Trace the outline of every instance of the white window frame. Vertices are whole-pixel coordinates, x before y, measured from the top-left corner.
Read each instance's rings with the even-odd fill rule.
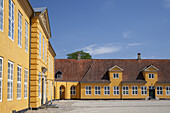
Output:
[[[21,95],[22,83],[21,76],[22,78],[22,67],[18,65],[17,68],[17,100],[20,100],[21,99]]]
[[[132,95],[138,95],[138,86],[132,86]]]
[[[12,0],[9,0],[9,22],[8,20],[9,24],[8,28],[9,27],[8,35],[11,40],[14,41],[14,4]]]
[[[47,42],[45,40],[45,63],[47,63]]]
[[[148,76],[149,79],[154,79],[154,75],[155,77],[154,73],[149,73]]]
[[[7,99],[8,101],[13,100],[13,74],[14,74],[14,63],[10,61],[8,61],[8,88],[7,88]],[[9,66],[9,65],[11,65]],[[9,67],[11,67],[9,68]],[[8,97],[9,96],[9,97]]]
[[[141,86],[141,95],[147,95],[147,86]]]
[[[0,102],[2,102],[2,85],[3,75],[3,58],[1,56],[0,59],[2,63],[2,64],[0,64],[1,69],[0,72],[1,76],[0,77]]]
[[[93,87],[89,86],[85,86],[85,94],[87,95],[91,95],[91,88]]]
[[[20,11],[18,11],[18,45],[21,49],[22,47],[22,13],[21,15]]]
[[[96,86],[94,87],[95,91],[95,93],[94,91],[95,95],[101,95],[101,86]]]
[[[129,95],[129,86],[122,86],[122,94],[125,95]]]
[[[24,99],[27,99],[28,95],[28,70],[26,68],[24,71]]]
[[[104,86],[104,95],[110,95],[110,86]]]
[[[39,99],[41,96],[41,73],[39,71]]]
[[[119,78],[119,73],[113,73],[113,78]]]
[[[157,86],[157,95],[163,95],[163,87],[161,86]],[[162,89],[162,90],[161,91],[161,89]]]
[[[119,95],[120,94],[119,91],[119,86],[113,86],[113,95]]]
[[[43,62],[44,60],[44,40],[45,40],[43,36]]]
[[[166,95],[170,95],[170,86],[166,86]]]
[[[42,36],[41,32],[39,32],[39,56],[41,59],[41,36]]]
[[[76,86],[71,86],[70,91],[71,96],[72,95],[76,95]]]
[[[4,27],[4,0],[0,0],[2,2],[0,3],[0,12],[2,12],[2,15],[0,15],[0,18],[2,18],[0,20],[2,20],[0,21],[0,31],[2,31],[3,32],[3,27]],[[1,3],[3,3],[1,4]],[[1,22],[2,21],[2,22]]]
[[[25,19],[25,52],[29,53],[28,52],[28,23]]]

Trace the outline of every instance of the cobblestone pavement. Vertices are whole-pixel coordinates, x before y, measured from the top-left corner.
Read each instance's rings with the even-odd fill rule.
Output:
[[[154,100],[59,100],[61,101],[57,101],[53,102],[53,104],[57,104],[60,107],[58,108],[51,108],[35,110],[32,111],[30,110],[25,113],[170,113],[170,100],[158,100],[160,101]]]

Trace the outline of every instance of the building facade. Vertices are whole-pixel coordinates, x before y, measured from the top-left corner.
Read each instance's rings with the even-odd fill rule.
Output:
[[[170,74],[169,70],[170,66],[170,60],[144,59],[140,59],[140,54],[138,59],[92,59],[86,60],[88,59],[83,59],[79,61],[75,59],[55,59],[55,86],[56,84],[55,91],[56,91],[55,95],[55,99],[147,99],[170,99]]]

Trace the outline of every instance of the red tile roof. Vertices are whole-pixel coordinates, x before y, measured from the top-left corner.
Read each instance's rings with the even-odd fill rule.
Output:
[[[144,82],[144,79],[142,74],[142,70],[146,67],[152,65],[159,69],[158,74],[158,82],[170,82],[170,59],[165,59],[167,60],[161,59],[144,59],[137,61],[139,60],[133,59],[83,59],[80,61],[78,61],[74,59],[56,59],[55,62],[55,72],[60,71],[63,73],[63,79],[58,81],[72,81],[91,82],[109,82],[108,70],[114,66],[116,65],[123,69],[123,81],[126,82]]]

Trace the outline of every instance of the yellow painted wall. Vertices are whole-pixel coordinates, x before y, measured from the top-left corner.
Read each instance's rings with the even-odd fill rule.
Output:
[[[156,96],[161,99],[163,98],[168,99],[166,98],[170,98],[170,95],[166,95],[166,86],[170,86],[170,84],[156,84],[155,87],[155,96]],[[157,95],[157,86],[162,86],[163,88],[163,94],[161,95]]]
[[[28,47],[29,49],[30,25],[30,21],[28,15],[27,15],[19,4],[17,0],[13,0],[14,4],[14,41],[11,40],[8,36],[8,31],[9,19],[8,21],[9,15],[9,0],[4,0],[4,24],[3,31],[4,32],[0,31],[0,57],[4,58],[3,59],[3,73],[2,92],[2,102],[0,102],[0,113],[11,113],[13,109],[17,111],[28,108],[28,104],[29,92],[27,93],[27,99],[24,99],[24,69],[27,69],[28,71],[28,77],[29,77],[29,53],[25,52],[25,19],[28,23]],[[8,101],[7,98],[7,94],[8,70],[8,60],[14,63],[13,83],[13,100]],[[21,100],[17,100],[17,65],[20,65],[22,68],[22,75],[21,73],[22,78],[21,94]],[[22,47],[21,49],[18,45],[18,12],[19,10],[22,15]],[[29,83],[28,84],[28,88],[29,88]],[[29,78],[28,78],[28,82],[29,82]],[[30,90],[29,89],[27,89],[28,91]]]

